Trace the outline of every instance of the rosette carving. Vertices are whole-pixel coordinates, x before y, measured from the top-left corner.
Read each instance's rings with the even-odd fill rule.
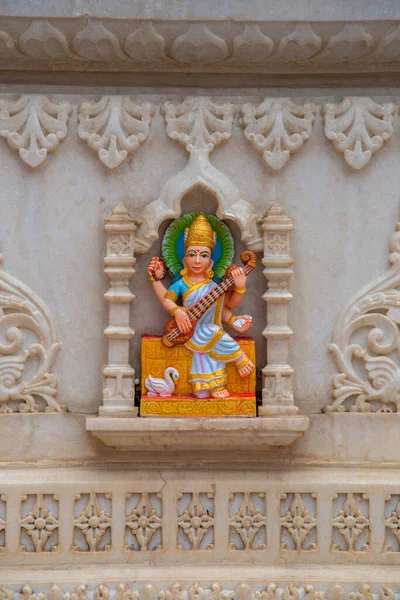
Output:
[[[58,341],[54,322],[48,308],[29,288],[3,271],[0,271],[0,413],[23,412],[38,412],[42,410],[49,412],[61,411],[63,407],[57,402],[57,377],[51,373],[60,345]]]
[[[396,233],[391,237],[389,261],[391,265],[389,270],[355,295],[337,319],[333,333],[333,341],[329,348],[339,372],[333,379],[333,403],[324,407],[327,412],[342,412],[348,410],[355,412],[399,412],[400,408],[400,243],[400,223],[396,224]]]

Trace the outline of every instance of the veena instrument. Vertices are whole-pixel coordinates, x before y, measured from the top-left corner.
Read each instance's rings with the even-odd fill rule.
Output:
[[[163,336],[161,340],[164,346],[169,347],[186,343],[190,340],[194,333],[195,328],[195,324],[214,303],[234,285],[233,277],[228,275],[222,282],[194,305],[194,306],[187,310],[187,314],[192,324],[191,330],[187,333],[181,333],[174,317],[168,320],[165,327]],[[256,257],[254,253],[250,251],[246,251],[241,254],[240,258],[244,265],[244,271],[246,276],[256,267]]]

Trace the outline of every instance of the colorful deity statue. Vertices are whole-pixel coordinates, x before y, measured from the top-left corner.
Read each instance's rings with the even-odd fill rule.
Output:
[[[182,345],[191,353],[191,362],[187,380],[196,399],[226,399],[230,397],[227,366],[233,364],[240,378],[254,377],[255,366],[241,344],[224,329],[223,324],[237,334],[245,334],[252,327],[252,318],[247,315],[234,316],[232,312],[240,303],[246,291],[247,274],[255,267],[255,254],[245,251],[241,257],[245,267],[231,265],[234,253],[233,239],[227,226],[212,215],[190,213],[181,217],[171,224],[164,237],[162,248],[163,258],[153,257],[148,266],[148,273],[155,293],[161,304],[172,317],[167,323],[161,342],[166,349]],[[147,376],[145,383],[148,396],[170,396],[175,382],[180,376],[179,370],[170,365],[166,372],[166,379]],[[167,267],[173,276],[173,281],[167,289],[162,282],[167,273]]]

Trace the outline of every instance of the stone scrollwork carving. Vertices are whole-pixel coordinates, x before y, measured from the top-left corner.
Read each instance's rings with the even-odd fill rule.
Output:
[[[8,145],[14,150],[18,151],[20,158],[32,168],[39,166],[46,158],[48,153],[55,150],[67,134],[67,124],[72,111],[72,105],[68,102],[55,103],[45,96],[35,95],[24,95],[15,101],[4,98],[0,99],[0,135],[7,140]]]
[[[155,106],[150,102],[138,103],[134,102],[129,96],[116,96],[104,96],[97,102],[84,102],[79,106],[78,113],[79,124],[78,129],[78,136],[87,143],[88,147],[97,153],[100,160],[110,169],[114,169],[124,162],[129,154],[133,154],[148,137],[152,120],[155,113]]]
[[[393,134],[394,128],[393,124],[396,108],[393,103],[375,103],[371,98],[361,97],[347,97],[339,104],[332,104],[328,103],[324,105],[325,131],[326,137],[331,140],[336,150],[342,153],[346,162],[354,169],[360,170],[368,163],[371,158]]]
[[[158,199],[146,206],[140,217],[136,240],[136,251],[142,253],[148,251],[152,244],[158,237],[158,227],[164,220],[178,217],[181,213],[180,204],[184,195],[197,186],[203,187],[216,195],[218,202],[217,216],[221,219],[231,219],[237,223],[242,233],[242,239],[249,249],[257,251],[261,249],[262,243],[259,227],[259,215],[251,205],[240,198],[238,190],[231,180],[210,163],[210,154],[217,145],[231,137],[235,107],[232,103],[217,104],[207,97],[190,97],[180,103],[168,102],[163,105],[162,110],[165,116],[167,134],[172,140],[177,141],[185,147],[190,156],[188,165],[166,183]]]
[[[399,307],[400,295],[400,223],[396,223],[396,231],[391,237],[389,261],[391,266],[387,272],[365,287],[351,299],[349,303],[339,316],[334,326],[332,343],[329,347],[339,373],[333,377],[333,402],[325,407],[325,412],[343,412],[347,410],[354,412],[399,412],[400,408],[400,311]]]
[[[54,321],[46,305],[26,286],[3,271],[0,271],[0,413],[25,412],[54,412],[64,410],[64,406],[57,402],[57,377],[51,372],[55,362],[60,345],[58,341]]]
[[[262,154],[263,161],[275,171],[280,170],[287,162],[292,154],[300,150],[303,146],[304,142],[310,138],[316,111],[316,104],[308,103],[301,107],[288,98],[267,98],[257,107],[250,103],[244,104],[242,108],[242,124],[244,128],[244,137],[255,150]]]

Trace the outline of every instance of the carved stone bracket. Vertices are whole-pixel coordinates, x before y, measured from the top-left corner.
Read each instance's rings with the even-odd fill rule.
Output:
[[[366,286],[352,298],[337,319],[334,326],[332,343],[329,347],[339,373],[333,377],[333,402],[325,407],[325,412],[343,412],[347,410],[354,412],[400,412],[400,307],[400,221],[396,226],[396,232],[391,236],[389,260],[391,266],[386,273]]]
[[[68,102],[55,103],[45,96],[29,95],[24,95],[14,101],[4,98],[0,99],[0,135],[7,140],[8,145],[14,150],[18,151],[20,158],[33,169],[38,166],[46,159],[48,152],[54,151],[67,134],[67,124],[72,111],[72,105]]]
[[[104,369],[103,406],[99,406],[99,414],[113,416],[137,416],[138,410],[134,405],[134,392],[135,388],[134,379],[135,372],[129,364],[129,343],[134,334],[129,324],[129,307],[135,296],[129,291],[128,285],[129,279],[134,273],[134,250],[136,223],[129,215],[127,210],[123,204],[119,204],[115,208],[111,216],[105,220],[105,229],[107,237],[107,248],[105,260],[105,272],[110,279],[110,288],[105,295],[105,299],[110,303],[109,316],[109,325],[104,332],[109,341],[108,364]]]
[[[273,203],[263,221],[262,228],[264,232],[264,255],[263,260],[264,274],[268,282],[268,291],[262,296],[267,305],[267,326],[262,333],[268,342],[267,347],[267,364],[263,369],[264,383],[262,393],[262,404],[259,410],[259,416],[297,415],[298,409],[294,403],[291,377],[294,369],[288,364],[289,341],[293,333],[288,324],[287,304],[292,300],[293,296],[288,290],[289,282],[292,272],[291,268],[293,261],[290,255],[290,233],[293,229],[293,222],[284,213],[283,208]]]
[[[202,187],[214,193],[218,201],[217,216],[221,219],[230,219],[237,223],[240,229],[243,241],[250,250],[261,251],[262,241],[258,224],[259,216],[251,204],[241,199],[238,191],[233,182],[210,163],[210,154],[217,145],[231,137],[233,119],[235,112],[235,106],[229,103],[218,105],[208,98],[200,97],[198,98],[188,98],[182,103],[167,102],[162,107],[165,117],[167,134],[171,139],[184,145],[190,156],[188,165],[166,183],[158,199],[146,206],[140,216],[135,248],[137,252],[146,253],[158,236],[158,228],[164,220],[178,217],[181,213],[181,201],[184,195],[197,186]]]
[[[54,320],[47,306],[26,286],[3,271],[0,271],[0,413],[60,412],[65,408],[57,402],[57,389],[58,377],[51,372],[55,362],[60,345],[58,341]]]
[[[346,162],[354,169],[360,170],[369,162],[371,158],[393,134],[394,128],[393,124],[396,108],[393,103],[376,104],[371,98],[361,97],[347,97],[339,104],[324,104],[325,132],[326,137],[331,140],[336,150],[342,153]]]
[[[244,137],[255,150],[261,154],[264,162],[275,171],[280,170],[288,161],[291,155],[300,150],[311,135],[316,112],[316,105],[311,103],[300,106],[288,98],[265,98],[263,102],[257,107],[250,103],[244,104],[241,111],[242,115],[242,124],[244,128]]]
[[[110,169],[114,169],[124,162],[129,154],[134,153],[148,138],[150,127],[155,110],[155,106],[151,103],[136,103],[128,96],[104,96],[97,102],[84,102],[79,105],[78,114],[79,123],[78,130],[79,137],[87,143],[88,147],[97,153],[100,160]]]

